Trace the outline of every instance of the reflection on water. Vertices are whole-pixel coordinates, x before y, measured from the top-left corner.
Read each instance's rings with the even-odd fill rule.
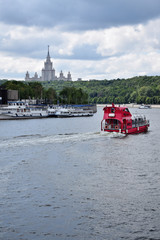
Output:
[[[159,123],[160,109],[145,110],[145,115],[150,119],[151,125],[149,132],[145,134],[126,136],[119,134],[106,133],[100,132],[100,123],[102,116],[102,109],[92,118],[68,119],[53,119],[18,121],[6,121],[1,124],[0,149],[0,190],[1,194],[0,209],[0,239],[10,240],[31,239],[41,240],[62,239],[76,240],[87,239],[109,239],[113,240],[122,239],[159,239],[160,233],[160,191],[159,187],[160,173],[160,164],[159,159],[160,151],[158,146],[160,130],[156,127]]]

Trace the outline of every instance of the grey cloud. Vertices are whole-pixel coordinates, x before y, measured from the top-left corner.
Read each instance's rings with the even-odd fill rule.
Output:
[[[97,47],[96,45],[82,44],[84,45],[79,45],[75,46],[73,50],[73,54],[70,56],[66,56],[68,60],[69,59],[84,60],[84,59],[87,60],[99,60],[103,58],[101,55],[96,52]],[[64,58],[65,58],[64,54],[63,57]],[[58,56],[57,56],[58,58],[60,57]]]
[[[160,0],[98,0],[46,0],[44,1],[40,0],[30,0],[26,1],[22,0],[0,0],[0,21],[9,24],[23,25],[30,26],[34,25],[44,27],[53,27],[57,26],[64,29],[69,30],[86,30],[104,28],[115,26],[134,24],[141,23],[156,17],[160,16]]]

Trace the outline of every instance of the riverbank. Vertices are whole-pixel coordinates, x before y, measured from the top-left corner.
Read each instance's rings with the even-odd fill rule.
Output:
[[[120,105],[118,106],[125,106],[129,108],[138,108],[142,105],[140,104],[134,104],[130,103],[132,104],[115,104],[116,106]],[[112,105],[110,104],[97,104],[97,107],[105,107],[107,105]],[[154,104],[156,105],[150,105],[152,109],[153,108],[160,108],[160,105]]]

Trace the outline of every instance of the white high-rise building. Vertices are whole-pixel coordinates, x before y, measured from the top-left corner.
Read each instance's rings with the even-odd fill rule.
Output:
[[[52,65],[53,65],[52,61],[51,60],[49,50],[49,45],[48,47],[48,51],[47,55],[46,60],[44,63],[44,68],[42,70],[42,76],[40,77],[39,78],[37,73],[34,73],[36,74],[32,77],[30,77],[30,75],[28,71],[27,72],[25,77],[25,81],[52,81],[57,80],[72,81],[72,78],[70,72],[68,72],[67,77],[64,76],[62,71],[61,70],[60,75],[58,78],[55,74],[55,70]]]

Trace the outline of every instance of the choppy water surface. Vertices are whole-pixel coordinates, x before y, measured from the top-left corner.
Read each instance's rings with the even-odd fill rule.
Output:
[[[149,132],[144,134],[125,136],[117,134],[100,133],[100,123],[103,113],[100,107],[94,117],[66,119],[45,119],[14,121],[0,121],[1,132],[0,139],[0,239],[9,240],[49,240],[53,239],[60,240],[68,239],[85,240],[103,240],[133,239],[138,240],[160,239],[160,150],[159,146],[160,132],[159,123],[160,109],[137,110],[131,108],[131,112],[143,113],[150,119],[151,125]]]

